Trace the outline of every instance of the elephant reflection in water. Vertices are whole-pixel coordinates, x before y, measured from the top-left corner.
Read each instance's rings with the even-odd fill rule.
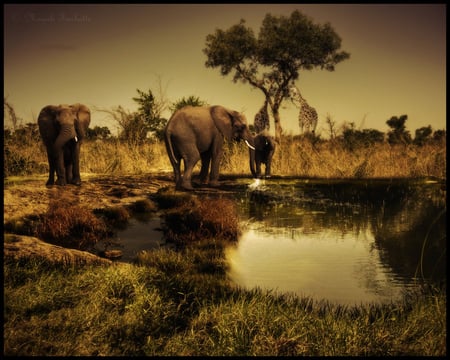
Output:
[[[39,131],[47,152],[49,167],[49,176],[46,185],[59,185],[63,186],[67,184],[81,185],[79,162],[81,145],[86,135],[90,123],[91,117],[89,108],[82,104],[74,104],[72,105],[49,105],[44,107],[40,112],[38,118]],[[57,178],[55,183],[55,171]]]
[[[261,178],[261,165],[264,164],[265,166],[265,172],[264,177],[268,178],[271,177],[271,165],[276,146],[275,140],[267,131],[263,131],[255,136],[252,144],[255,149],[249,149],[250,163],[250,169],[252,174],[254,178]]]

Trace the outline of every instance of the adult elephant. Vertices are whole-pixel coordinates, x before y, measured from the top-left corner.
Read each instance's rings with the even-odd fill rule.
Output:
[[[49,177],[46,185],[55,185],[55,171],[57,176],[56,185],[61,185],[72,184],[81,185],[80,169],[79,165],[81,145],[85,137],[91,120],[90,111],[88,107],[79,103],[71,105],[49,105],[44,107],[40,112],[38,119],[38,124],[41,137],[46,148],[49,166]]]
[[[265,176],[266,178],[271,176],[271,165],[273,156],[275,151],[276,145],[275,139],[266,132],[262,132],[255,136],[253,144],[255,149],[249,149],[250,161],[250,169],[253,177],[257,178],[261,178],[261,165],[264,164],[265,166]]]
[[[218,186],[219,170],[221,159],[223,155],[223,147],[224,139],[238,141],[243,139],[250,148],[253,137],[248,128],[245,116],[242,113],[218,105],[198,107],[186,106],[175,112],[168,122],[164,131],[166,148],[174,171],[176,189],[193,190],[191,180],[193,168],[200,159],[201,161],[200,179],[202,183],[206,183],[209,175],[209,186]],[[181,158],[184,163],[184,172],[181,176]],[[209,173],[210,163],[211,168]]]

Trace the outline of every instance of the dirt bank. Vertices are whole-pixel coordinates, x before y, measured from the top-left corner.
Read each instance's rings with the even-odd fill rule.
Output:
[[[92,175],[82,175],[83,182],[81,186],[74,186],[70,185],[63,187],[57,186],[45,187],[46,176],[9,178],[4,180],[4,224],[14,219],[22,219],[31,215],[40,215],[47,211],[52,202],[58,202],[63,200],[68,204],[77,205],[91,209],[101,209],[113,206],[124,205],[129,205],[141,199],[148,199],[149,195],[164,187],[173,186],[172,174],[158,174],[152,175],[121,176],[117,177]],[[12,258],[17,259],[23,257],[40,256],[53,262],[92,263],[104,263],[106,259],[101,259],[96,256],[86,252],[69,249],[49,244],[34,237],[4,234],[4,258]]]
[[[46,212],[50,203],[64,199],[68,204],[75,204],[94,209],[100,209],[111,206],[128,205],[141,199],[148,198],[149,194],[156,192],[160,188],[174,185],[170,174],[119,176],[119,177],[88,175],[82,176],[83,184],[79,186],[70,185],[62,187],[58,186],[45,187],[46,177],[22,178],[12,178],[4,181],[4,223],[14,218],[22,218],[29,215],[36,215]]]
[[[76,205],[83,208],[99,210],[112,207],[129,206],[141,200],[148,199],[159,190],[163,188],[174,188],[173,176],[171,172],[152,174],[119,176],[97,175],[82,175],[82,186],[67,185],[63,187],[59,186],[46,187],[46,176],[23,177],[12,177],[4,180],[4,224],[15,222],[30,216],[45,214],[54,203],[59,207],[62,200],[67,205]],[[4,234],[4,258],[17,258],[41,255],[51,261],[56,262],[66,261],[78,263],[86,263],[99,262],[99,258],[89,253],[77,251],[72,253],[70,249],[55,246],[47,243],[35,237],[16,234],[12,234]],[[220,188],[198,187],[195,192],[196,195],[202,195],[226,193],[236,187],[236,176],[222,179]],[[87,254],[83,259],[82,253]]]

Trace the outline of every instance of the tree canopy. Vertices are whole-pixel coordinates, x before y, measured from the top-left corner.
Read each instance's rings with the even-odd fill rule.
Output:
[[[198,96],[190,95],[191,96],[181,98],[181,99],[177,101],[172,103],[172,105],[168,107],[171,111],[173,113],[178,110],[186,106],[206,106],[209,104],[205,101],[201,100]]]
[[[279,114],[279,109],[283,100],[289,97],[289,88],[298,79],[300,70],[310,70],[317,68],[334,71],[336,64],[350,57],[349,53],[340,50],[341,44],[341,39],[328,22],[323,25],[314,23],[310,18],[296,9],[289,17],[266,14],[257,38],[252,29],[246,26],[244,18],[227,30],[216,29],[215,33],[206,36],[206,46],[203,50],[207,58],[204,66],[212,68],[219,68],[221,75],[226,76],[233,72],[233,81],[247,83],[261,90],[267,100],[274,117],[276,136],[280,136],[282,132]]]

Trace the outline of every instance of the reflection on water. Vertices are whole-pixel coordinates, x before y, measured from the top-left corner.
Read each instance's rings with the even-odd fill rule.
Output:
[[[130,262],[136,259],[137,255],[142,251],[155,249],[160,247],[164,242],[160,228],[160,218],[157,216],[136,216],[130,218],[127,227],[118,231],[116,237],[108,247],[108,250],[115,249],[120,249],[122,253],[119,261]]]
[[[230,275],[241,285],[248,287],[258,287],[276,290],[282,292],[294,292],[298,294],[311,296],[315,298],[348,304],[363,301],[389,300],[400,295],[400,288],[391,286],[392,281],[390,271],[381,264],[378,253],[373,249],[374,238],[368,233],[361,233],[356,237],[352,234],[343,234],[333,230],[326,230],[315,233],[309,233],[305,234],[300,232],[282,233],[273,232],[269,229],[255,228],[252,225],[240,240],[238,247],[228,249],[227,255],[231,263],[231,270]]]
[[[226,257],[230,265],[229,274],[236,284],[249,288],[258,287],[284,292],[290,292],[347,305],[374,302],[385,302],[399,298],[404,290],[420,282],[435,283],[446,281],[446,200],[439,184],[407,181],[310,181],[277,179],[263,180],[253,189],[248,187],[248,178],[230,184],[230,196],[235,197],[242,222],[243,234],[237,243],[226,250]],[[122,261],[133,261],[141,250],[150,250],[164,245],[159,216],[153,215],[149,218],[132,218],[130,226],[118,232],[117,240],[123,252]]]
[[[403,290],[421,281],[436,282],[446,280],[446,224],[445,220],[446,204],[438,184],[394,183],[390,182],[330,183],[285,182],[278,180],[266,180],[265,184],[249,191],[239,198],[241,216],[247,223],[247,227],[237,245],[228,249],[226,255],[231,267],[230,276],[239,285],[250,288],[257,287],[311,296],[318,299],[325,299],[342,304],[352,304],[389,301],[399,298]]]

